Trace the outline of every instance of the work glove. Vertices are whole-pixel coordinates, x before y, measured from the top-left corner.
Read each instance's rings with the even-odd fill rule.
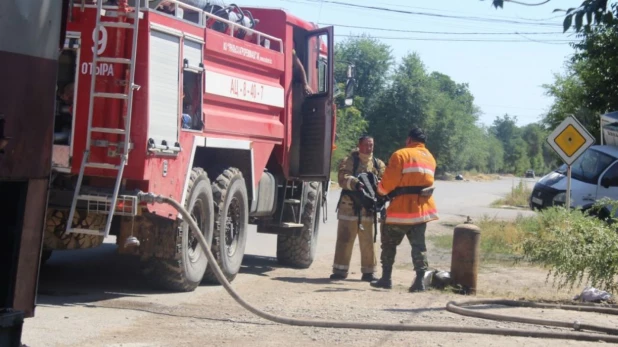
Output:
[[[365,187],[363,183],[359,182],[357,182],[355,186],[355,190],[358,191],[362,191]]]

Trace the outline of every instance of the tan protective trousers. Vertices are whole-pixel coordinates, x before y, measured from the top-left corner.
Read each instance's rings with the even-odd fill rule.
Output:
[[[363,221],[362,223],[364,230],[359,229],[357,220],[352,221],[338,220],[338,226],[337,237],[333,268],[333,273],[347,276],[351,259],[353,248],[357,235],[358,235],[361,257],[361,271],[364,275],[376,272],[377,261],[375,247],[373,240],[374,230],[374,224],[370,221]]]

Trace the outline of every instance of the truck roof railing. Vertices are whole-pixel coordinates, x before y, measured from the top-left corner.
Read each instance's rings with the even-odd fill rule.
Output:
[[[244,30],[257,36],[257,41],[259,46],[264,47],[258,43],[260,43],[262,38],[274,41],[279,43],[279,52],[283,54],[283,41],[278,38],[250,28],[207,12],[201,9],[181,2],[177,0],[164,0],[165,2],[174,4],[175,13],[178,13],[178,8],[186,9],[197,12],[199,15],[198,23],[191,22],[196,24],[202,28],[206,28],[206,22],[208,18],[216,19],[216,20],[227,24],[231,26],[230,35],[233,37],[235,31],[238,29]],[[83,3],[75,3],[73,7],[86,8],[96,8],[96,4],[89,4],[87,5]],[[108,10],[115,10],[119,9],[119,6],[115,5],[107,5],[102,8]],[[141,9],[144,10],[160,12],[145,5]],[[183,19],[169,14],[168,16],[180,19]],[[157,6],[161,1],[157,1]]]

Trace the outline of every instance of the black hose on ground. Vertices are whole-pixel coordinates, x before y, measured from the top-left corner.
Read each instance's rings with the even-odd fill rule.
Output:
[[[186,209],[173,199],[164,196],[140,192],[137,198],[148,203],[164,203],[170,205],[179,211],[183,218],[189,225],[213,268],[216,277],[231,296],[245,309],[264,319],[283,324],[299,326],[371,330],[445,332],[482,334],[542,338],[579,340],[584,341],[618,343],[618,336],[596,334],[540,331],[534,331],[519,329],[488,328],[459,326],[394,324],[298,319],[279,316],[265,312],[253,306],[241,298],[224,276],[208,246],[197,224]],[[467,316],[486,319],[534,324],[540,324],[553,326],[606,332],[610,334],[618,334],[618,330],[609,328],[590,325],[582,325],[577,322],[573,324],[563,322],[498,315],[470,310],[462,307],[474,305],[502,305],[523,307],[554,308],[614,314],[618,313],[615,308],[598,308],[589,306],[559,305],[546,304],[505,300],[480,300],[455,303],[457,302],[448,302],[446,309],[451,312]]]

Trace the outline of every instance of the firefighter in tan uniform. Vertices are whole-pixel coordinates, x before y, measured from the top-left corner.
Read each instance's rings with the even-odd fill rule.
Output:
[[[371,172],[381,178],[385,168],[385,163],[373,156],[374,139],[369,136],[364,136],[359,139],[358,148],[342,161],[339,167],[338,182],[342,189],[341,197],[337,207],[338,211],[338,227],[336,247],[332,274],[329,278],[334,280],[347,278],[353,247],[358,234],[361,257],[361,264],[362,280],[369,282],[377,280],[374,276],[377,264],[375,248],[373,239],[374,219],[373,215],[355,203],[351,195],[360,193],[362,185],[356,177],[359,173]]]
[[[439,219],[433,196],[434,173],[436,168],[436,160],[425,146],[426,136],[420,128],[415,127],[409,133],[406,143],[406,147],[393,153],[380,183],[377,188],[377,193],[382,196],[387,196],[391,199],[386,215],[385,225],[381,230],[381,248],[382,278],[378,281],[372,282],[370,286],[388,289],[392,288],[391,274],[397,247],[406,236],[412,247],[412,259],[416,276],[415,280],[408,291],[417,292],[424,291],[423,277],[428,267],[426,252],[425,233],[428,222]]]

